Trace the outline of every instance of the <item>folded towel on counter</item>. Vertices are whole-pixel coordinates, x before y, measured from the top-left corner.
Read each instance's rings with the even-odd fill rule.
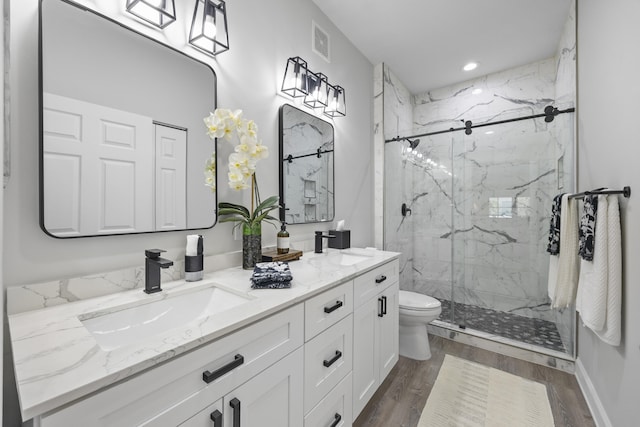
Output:
[[[620,221],[618,197],[614,195],[600,195],[598,201],[593,261],[582,260],[578,286],[578,291],[576,307],[584,324],[606,343],[615,346],[620,345],[621,335],[622,270],[622,257]]]
[[[593,261],[597,212],[598,208],[598,195],[588,195],[584,197],[582,214],[580,219],[579,238],[579,254],[583,260],[589,261]]]
[[[287,262],[276,262],[266,262],[256,264],[251,280],[253,289],[275,289],[290,288],[292,279],[293,279],[288,263]]]
[[[575,300],[579,273],[578,238],[578,217],[577,200],[571,198],[566,194],[562,196],[560,241],[561,243],[558,264],[557,281],[553,295],[551,306],[553,308],[565,308],[572,304]]]
[[[564,193],[555,196],[552,203],[552,207],[550,223],[549,236],[549,242],[547,248],[547,252],[553,255],[558,255],[560,250],[560,241],[561,219],[562,198]]]

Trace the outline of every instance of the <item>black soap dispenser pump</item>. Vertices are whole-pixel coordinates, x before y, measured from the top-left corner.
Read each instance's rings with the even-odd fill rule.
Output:
[[[289,252],[290,244],[290,240],[289,233],[286,229],[286,223],[282,222],[281,226],[281,230],[277,234],[277,254],[285,254]]]

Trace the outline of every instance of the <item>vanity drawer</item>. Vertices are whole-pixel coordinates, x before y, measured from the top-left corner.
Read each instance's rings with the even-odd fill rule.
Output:
[[[353,421],[352,410],[352,375],[350,372],[337,386],[328,393],[326,397],[319,402],[305,417],[304,422],[304,427],[325,427],[329,426],[340,427],[350,427]]]
[[[305,341],[308,341],[324,330],[338,322],[353,311],[353,282],[349,281],[312,298],[305,302]]]
[[[226,393],[258,374],[303,344],[303,305],[299,304],[185,354],[158,365],[119,384],[114,385],[76,403],[41,417],[41,427],[77,425],[78,420],[82,420],[84,425],[100,425],[104,426],[139,425],[151,426],[162,425],[153,420],[168,418],[160,414],[168,414],[175,408],[195,414],[222,397]],[[224,367],[232,369],[207,383],[204,379],[204,372],[213,373]],[[242,356],[242,364],[236,355]]]
[[[371,298],[390,285],[399,280],[399,261],[396,259],[359,276],[354,279],[354,307],[358,307]]]
[[[305,414],[309,411],[352,370],[353,356],[352,358],[353,322],[352,315],[349,315],[305,344],[304,367],[304,404]]]

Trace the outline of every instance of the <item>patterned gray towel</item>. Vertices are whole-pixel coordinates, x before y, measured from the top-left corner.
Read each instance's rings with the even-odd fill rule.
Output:
[[[289,288],[291,287],[292,275],[287,262],[268,262],[256,264],[251,280],[252,284],[252,288],[256,289],[261,288],[272,289]]]
[[[564,193],[555,196],[552,203],[552,208],[550,224],[549,238],[549,242],[547,248],[547,252],[553,255],[558,255],[560,250],[560,227],[561,203]]]
[[[585,261],[593,261],[593,260],[596,226],[596,219],[598,200],[598,195],[588,195],[584,197],[583,206],[583,210],[580,221],[579,236],[579,254]]]

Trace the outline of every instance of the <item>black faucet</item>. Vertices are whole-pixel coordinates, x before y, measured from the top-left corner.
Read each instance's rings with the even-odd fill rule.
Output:
[[[149,249],[145,251],[145,287],[144,292],[149,294],[161,291],[161,281],[160,268],[167,268],[173,265],[173,261],[162,258],[159,255],[165,250],[157,249]]]
[[[314,252],[317,253],[322,253],[323,246],[322,243],[322,239],[324,238],[329,239],[337,237],[333,235],[324,235],[322,231],[316,231],[315,234],[315,248]]]

